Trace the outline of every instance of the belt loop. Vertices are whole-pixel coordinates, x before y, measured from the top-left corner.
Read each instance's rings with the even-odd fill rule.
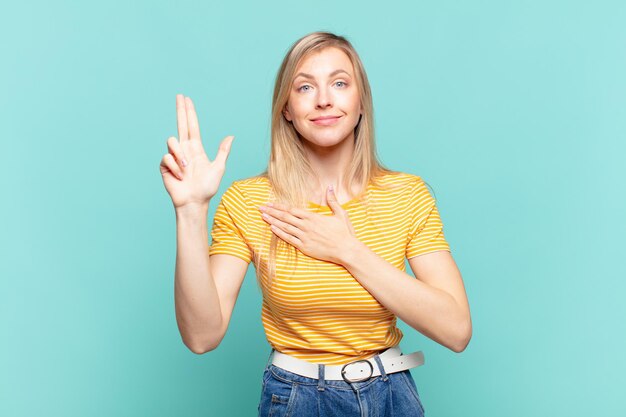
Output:
[[[325,365],[323,364],[318,364],[318,391],[324,391],[325,389]]]
[[[272,359],[272,355],[276,349],[272,348],[270,353],[265,367],[265,371],[267,371],[270,365]]]
[[[385,381],[385,383],[388,379],[388,377],[385,371],[384,367],[380,358],[378,354],[377,353],[374,358],[379,368],[383,381]]]

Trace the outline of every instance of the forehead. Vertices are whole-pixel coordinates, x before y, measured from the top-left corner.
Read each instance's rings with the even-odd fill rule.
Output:
[[[318,51],[312,52],[305,56],[296,68],[296,74],[302,72],[314,75],[325,75],[338,69],[342,69],[352,75],[353,73],[353,66],[351,61],[347,54],[341,49],[334,47],[328,47]]]

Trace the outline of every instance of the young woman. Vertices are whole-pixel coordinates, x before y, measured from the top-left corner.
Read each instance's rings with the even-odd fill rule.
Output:
[[[354,48],[344,37],[317,31],[298,40],[287,53],[277,75],[273,97],[270,158],[267,171],[258,176],[234,182],[225,192],[217,207],[212,230],[212,245],[208,246],[207,219],[209,203],[217,192],[234,137],[223,138],[215,160],[209,161],[201,143],[196,112],[190,98],[177,95],[179,140],[170,136],[160,168],[165,186],[174,203],[177,222],[177,251],[175,281],[176,316],[183,342],[198,355],[216,348],[224,336],[248,265],[254,262],[263,297],[262,320],[272,351],[265,370],[259,410],[260,416],[419,416],[425,413],[409,369],[424,363],[422,352],[402,354],[398,346],[403,334],[396,326],[396,317],[433,340],[458,353],[464,350],[471,337],[470,311],[461,275],[451,255],[435,202],[420,176],[388,170],[378,162],[375,151],[372,98],[365,70]],[[405,257],[417,279],[405,273]]]

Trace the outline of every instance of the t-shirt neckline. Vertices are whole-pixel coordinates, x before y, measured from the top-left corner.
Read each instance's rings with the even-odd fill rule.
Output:
[[[361,197],[356,197],[340,205],[343,209],[346,209],[351,206],[358,203],[363,201],[363,194],[367,194],[367,191],[368,193],[370,187],[370,183],[368,181],[365,191],[362,195]],[[330,207],[327,205],[320,205],[311,201],[308,201],[307,203],[309,207],[318,208],[325,208],[330,210]]]
[[[344,210],[358,203],[363,201],[365,199],[362,197],[356,197],[340,205]],[[326,209],[331,210],[328,205],[321,205],[311,201],[309,201],[306,203],[308,207],[318,209]],[[368,181],[365,191],[362,195],[366,194],[370,191],[371,181]],[[271,190],[271,186],[268,178],[266,176],[265,178]]]

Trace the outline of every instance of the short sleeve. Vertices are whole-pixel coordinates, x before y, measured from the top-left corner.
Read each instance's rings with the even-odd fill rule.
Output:
[[[418,177],[411,190],[409,211],[411,220],[406,251],[406,257],[407,259],[420,255],[441,250],[446,250],[450,251],[450,247],[444,236],[443,225],[434,199],[430,193],[422,179]]]
[[[246,241],[246,234],[248,219],[248,205],[245,197],[239,189],[236,184],[232,184],[224,193],[218,206],[215,214],[211,233],[212,241],[209,250],[209,255],[220,254],[226,254],[235,256],[249,263],[252,261],[252,252]]]

